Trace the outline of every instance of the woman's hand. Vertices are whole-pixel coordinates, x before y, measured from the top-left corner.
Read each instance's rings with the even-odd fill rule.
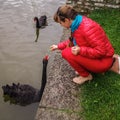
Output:
[[[58,47],[57,45],[52,45],[51,47],[50,45],[50,50],[53,51],[59,48]]]
[[[80,47],[79,46],[75,46],[71,48],[71,51],[73,55],[78,55],[80,51]]]

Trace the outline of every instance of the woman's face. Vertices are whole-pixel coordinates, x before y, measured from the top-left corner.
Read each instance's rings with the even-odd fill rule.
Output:
[[[65,18],[65,22],[61,21],[58,23],[62,24],[60,25],[66,28],[70,28],[72,21],[69,19]]]

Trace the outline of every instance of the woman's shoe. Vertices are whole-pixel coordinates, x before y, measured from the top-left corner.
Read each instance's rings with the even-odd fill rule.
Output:
[[[87,81],[89,81],[93,79],[92,75],[90,73],[87,77],[83,77],[81,76],[73,78],[73,82],[74,82],[81,85],[82,84]]]

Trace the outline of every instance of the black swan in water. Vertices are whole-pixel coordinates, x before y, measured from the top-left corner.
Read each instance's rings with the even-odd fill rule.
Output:
[[[34,21],[36,22],[36,38],[35,42],[37,42],[39,35],[39,29],[41,29],[45,27],[46,25],[47,27],[47,16],[45,15],[41,16],[40,18],[36,17],[34,17]]]
[[[44,57],[43,60],[43,64],[42,79],[41,86],[40,90],[37,89],[32,87],[32,86],[26,84],[22,84],[18,83],[18,84],[13,83],[11,86],[9,85],[2,86],[3,92],[4,96],[3,94],[4,100],[5,102],[10,101],[11,104],[18,104],[22,106],[23,106],[36,102],[40,102],[41,98],[42,98],[42,94],[43,94],[46,83],[47,75],[46,71],[47,72],[48,56],[48,55]]]
[[[41,16],[40,18],[36,17],[34,17],[34,21],[36,22],[36,28],[44,28],[47,24],[47,16],[45,15]]]

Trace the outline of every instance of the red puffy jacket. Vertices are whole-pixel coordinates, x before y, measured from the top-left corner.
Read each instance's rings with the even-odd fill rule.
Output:
[[[76,41],[77,44],[80,48],[80,52],[79,54],[85,57],[92,58],[98,58],[109,57],[113,56],[114,52],[114,50],[109,40],[101,26],[97,23],[89,18],[88,18],[84,16],[83,17],[82,22],[80,24],[78,28],[78,29],[73,32],[73,37]],[[65,40],[67,41],[64,41],[58,44],[58,48],[62,50],[66,48],[68,46],[69,42],[69,40]]]

